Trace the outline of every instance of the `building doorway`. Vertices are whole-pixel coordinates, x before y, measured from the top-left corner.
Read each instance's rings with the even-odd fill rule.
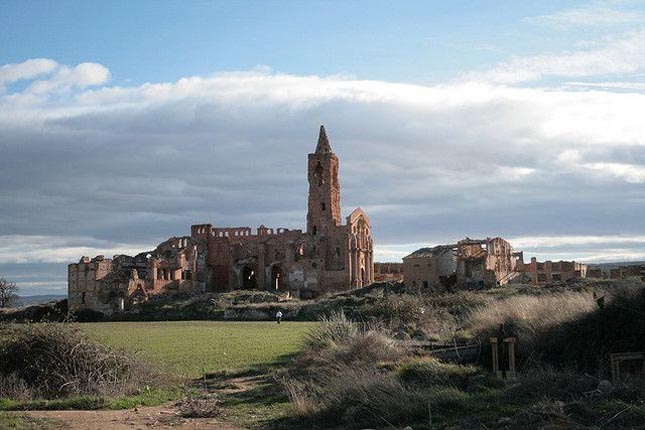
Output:
[[[271,281],[270,288],[276,291],[284,289],[285,278],[284,280],[284,274],[280,265],[276,264],[271,267]]]

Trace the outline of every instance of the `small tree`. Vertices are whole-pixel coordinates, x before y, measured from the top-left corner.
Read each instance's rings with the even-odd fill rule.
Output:
[[[17,292],[18,288],[15,282],[9,282],[4,278],[0,278],[0,308],[4,308],[10,306],[18,297]]]

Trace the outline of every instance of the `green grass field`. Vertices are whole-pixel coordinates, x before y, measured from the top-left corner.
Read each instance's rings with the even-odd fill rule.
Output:
[[[200,321],[179,321],[177,322],[135,322],[85,323],[80,326],[89,336],[110,346],[135,351],[151,363],[158,363],[162,369],[170,370],[181,375],[195,378],[207,373],[223,371],[238,372],[262,366],[276,364],[298,350],[305,333],[318,323],[312,322],[284,322],[279,325],[274,322],[222,322]]]

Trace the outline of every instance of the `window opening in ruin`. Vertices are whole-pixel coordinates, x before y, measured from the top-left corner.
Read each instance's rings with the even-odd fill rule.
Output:
[[[423,281],[423,288],[428,288],[429,284],[428,281]]]
[[[321,203],[321,210],[324,211],[326,210],[326,207],[325,203]]]
[[[323,173],[324,169],[319,161],[314,171],[314,177],[317,181],[318,186],[321,186],[324,182],[323,177]]]
[[[317,226],[313,226],[312,231],[312,235],[316,235],[317,233]]]
[[[282,270],[279,265],[275,265],[272,267],[271,274],[271,284],[275,290],[279,290],[282,289],[284,280]]]
[[[86,302],[86,294],[84,291],[81,295],[81,304],[85,304]]]
[[[242,289],[255,289],[257,286],[257,282],[256,275],[254,270],[247,266],[248,267],[244,267],[242,274]]]

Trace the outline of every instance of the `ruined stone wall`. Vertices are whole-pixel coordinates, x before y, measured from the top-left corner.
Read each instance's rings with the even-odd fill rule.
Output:
[[[404,258],[402,264],[404,276],[405,284],[409,291],[418,291],[434,287],[439,280],[438,276],[436,260],[432,256],[428,257],[412,257]]]
[[[534,256],[530,263],[525,265],[525,272],[528,276],[532,284],[537,285],[542,285],[559,281],[565,281],[571,279],[587,278],[587,265],[573,261],[567,261],[551,262],[553,261],[538,262]]]
[[[112,272],[112,259],[106,259],[102,256],[98,256],[92,259],[88,257],[82,257],[78,263],[68,265],[68,290],[69,310],[74,311],[84,309],[92,309],[99,310],[104,307],[100,294],[103,286],[102,280]]]
[[[403,267],[402,263],[392,262],[388,262],[382,263],[374,262],[374,282],[395,282],[403,280]]]
[[[203,265],[199,266],[199,260],[206,251],[205,245],[201,242],[190,237],[184,236],[182,237],[174,237],[162,243],[151,253],[147,261],[147,274],[145,295],[155,294],[165,290],[171,290],[192,291],[196,292],[205,291],[205,282],[199,280],[204,278]]]
[[[603,266],[593,266],[587,268],[587,277],[593,278],[618,279],[638,278],[645,283],[645,264],[625,264],[618,266],[611,266],[607,265]]]

